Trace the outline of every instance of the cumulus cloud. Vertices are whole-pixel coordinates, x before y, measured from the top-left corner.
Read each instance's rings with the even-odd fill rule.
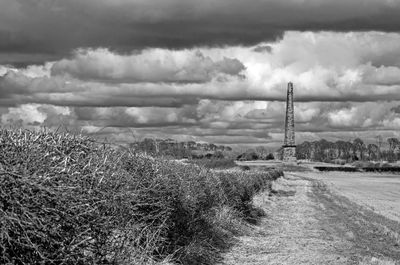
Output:
[[[119,54],[106,49],[80,50],[70,59],[64,59],[40,66],[31,66],[21,69],[0,69],[4,74],[0,79],[0,92],[3,100],[0,104],[23,103],[45,103],[63,106],[73,105],[78,106],[159,106],[171,107],[197,103],[200,99],[239,100],[257,100],[284,101],[287,82],[292,81],[295,85],[295,98],[298,102],[321,101],[350,101],[357,102],[387,100],[400,100],[400,85],[398,77],[400,70],[400,34],[372,32],[365,33],[287,32],[282,40],[267,44],[272,47],[272,52],[261,53],[245,47],[204,48],[193,50],[172,51],[165,49],[148,49],[138,53]]]
[[[186,50],[174,51],[163,49],[148,49],[138,53],[127,55],[122,55],[111,52],[107,49],[86,50],[82,49],[76,51],[72,59],[64,59],[55,63],[51,69],[52,75],[60,75],[67,74],[81,79],[98,80],[104,80],[124,82],[206,82],[219,75],[238,75],[244,68],[243,64],[238,60],[224,57],[222,60],[214,61],[209,57],[204,56],[201,51]]]
[[[68,107],[60,107],[48,105],[34,104],[23,104],[15,107],[8,108],[8,111],[1,115],[1,122],[3,125],[34,126],[46,126],[50,127],[64,125],[71,125],[70,122],[75,120],[70,116],[71,112]]]
[[[134,52],[120,52],[106,48],[80,49],[70,56],[44,64],[31,65],[20,68],[9,65],[0,65],[0,114],[2,123],[28,126],[43,125],[54,127],[58,122],[94,135],[108,137],[112,134],[119,141],[132,139],[132,131],[139,137],[172,137],[179,140],[187,139],[220,143],[265,144],[278,146],[282,141],[287,81],[293,81],[295,86],[296,129],[299,141],[323,136],[329,138],[367,136],[372,139],[372,135],[399,129],[400,119],[398,108],[400,104],[400,34],[376,32],[341,33],[325,32],[286,32],[282,38],[276,41],[260,43],[252,47],[232,46],[176,50],[152,48]]]
[[[143,127],[159,127],[179,125],[183,126],[187,125],[188,126],[195,123],[195,120],[188,116],[184,115],[185,109],[169,108],[139,107],[124,107],[102,108],[96,108],[78,107],[73,109],[78,120],[83,121],[90,122],[91,125],[99,127],[134,127],[138,128]]]

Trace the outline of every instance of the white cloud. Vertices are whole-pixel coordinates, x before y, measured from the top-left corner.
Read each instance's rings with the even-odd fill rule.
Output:
[[[8,113],[6,113],[1,116],[1,120],[2,124],[21,125],[45,125],[46,121],[47,124],[52,126],[57,125],[61,125],[60,116],[65,116],[70,114],[69,108],[65,107],[60,107],[47,105],[35,104],[24,104],[17,107],[8,108]],[[56,117],[58,118],[52,122],[57,122],[50,124],[48,120]]]
[[[0,66],[0,104],[3,123],[19,122],[23,124],[39,124],[51,126],[60,122],[96,134],[114,133],[122,140],[124,134],[128,137],[132,128],[136,128],[139,135],[172,136],[181,135],[182,139],[212,140],[219,141],[263,142],[276,144],[280,143],[284,120],[286,92],[286,82],[291,81],[295,84],[296,127],[300,139],[307,139],[316,136],[332,137],[355,136],[355,131],[373,134],[378,131],[398,129],[399,114],[391,110],[400,105],[400,34],[371,32],[345,33],[319,32],[288,32],[279,41],[259,44],[272,48],[260,51],[254,47],[204,47],[173,51],[166,49],[149,49],[136,53],[122,54],[105,49],[81,50],[68,59],[18,69],[8,66]],[[110,126],[115,129],[102,130]],[[338,134],[324,134],[333,131]]]

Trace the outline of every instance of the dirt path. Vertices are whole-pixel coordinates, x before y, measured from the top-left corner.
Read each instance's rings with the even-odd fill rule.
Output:
[[[266,212],[267,216],[261,220],[260,224],[254,227],[250,235],[238,237],[238,243],[225,255],[223,264],[231,265],[286,264],[389,264],[400,264],[400,227],[399,223],[389,220],[355,204],[341,196],[331,193],[321,181],[307,178],[305,173],[299,174],[288,174],[273,185],[274,194],[261,194],[255,198],[255,204]]]

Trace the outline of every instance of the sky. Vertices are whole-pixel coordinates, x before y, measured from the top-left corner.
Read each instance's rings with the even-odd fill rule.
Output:
[[[359,137],[372,144],[380,134],[383,138],[400,136],[400,1],[394,0],[111,0],[0,0],[0,120],[2,127],[37,129],[44,127],[79,132],[112,142],[127,143],[147,138],[170,138],[180,141],[194,141],[239,146],[253,146],[262,145],[272,149],[282,146],[287,82],[294,82],[296,143],[324,138],[332,141],[353,139]]]

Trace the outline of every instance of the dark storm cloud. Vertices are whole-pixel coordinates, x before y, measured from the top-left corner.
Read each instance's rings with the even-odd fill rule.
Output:
[[[222,60],[215,61],[211,58],[203,55],[200,51],[191,51],[187,50],[177,51],[171,51],[163,49],[146,49],[139,53],[128,55],[121,55],[111,52],[107,49],[85,50],[82,49],[77,51],[72,59],[64,59],[55,63],[51,69],[52,75],[69,75],[84,80],[98,80],[110,82],[130,83],[149,82],[157,83],[161,82],[198,83],[210,82],[214,77],[223,75],[238,76],[245,68],[243,64],[238,60],[224,57]]]
[[[114,1],[102,0],[38,0],[32,1],[16,0],[1,0],[0,5],[0,55],[11,52],[18,55],[39,53],[64,55],[78,47],[107,47],[114,50],[127,51],[150,46],[176,48],[196,46],[230,45],[235,44],[252,45],[264,40],[272,40],[280,37],[283,32],[289,30],[321,30],[348,31],[373,30],[398,32],[400,28],[400,1],[366,0],[312,0],[308,1],[288,0],[202,0],[118,0]]]
[[[264,52],[268,52],[268,53],[272,52],[272,47],[268,45],[261,45],[263,46],[258,46],[253,49],[253,51],[262,53]]]

